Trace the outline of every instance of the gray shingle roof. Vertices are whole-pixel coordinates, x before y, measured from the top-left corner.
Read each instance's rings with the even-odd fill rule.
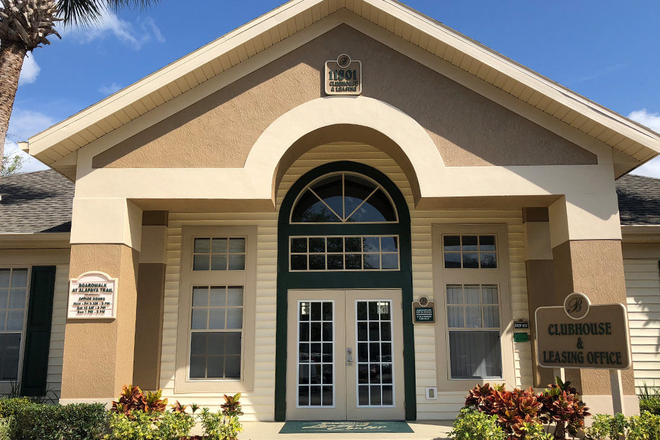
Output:
[[[660,225],[660,179],[634,175],[625,175],[616,181],[616,187],[618,198],[621,221],[621,225]]]
[[[0,233],[29,233],[70,232],[71,228],[72,204],[74,193],[74,183],[53,170],[45,170],[36,172],[12,175],[0,178],[0,194],[2,198],[0,202]]]

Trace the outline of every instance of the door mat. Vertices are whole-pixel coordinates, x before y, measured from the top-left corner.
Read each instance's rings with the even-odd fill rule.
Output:
[[[412,433],[414,432],[406,422],[402,421],[287,421],[279,432],[280,434],[323,433],[372,433],[376,432],[381,433]]]

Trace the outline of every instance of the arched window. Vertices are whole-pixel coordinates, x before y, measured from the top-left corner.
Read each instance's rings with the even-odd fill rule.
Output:
[[[291,223],[377,223],[398,222],[396,209],[390,197],[379,184],[364,176],[356,174],[343,172],[325,175],[306,186],[297,200],[291,213]]]

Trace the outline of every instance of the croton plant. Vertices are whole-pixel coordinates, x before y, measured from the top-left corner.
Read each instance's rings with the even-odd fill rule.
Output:
[[[472,407],[483,413],[496,416],[499,424],[507,433],[510,438],[525,439],[524,423],[532,423],[555,424],[554,435],[555,439],[564,439],[566,431],[575,437],[579,428],[584,428],[585,417],[591,415],[576,389],[570,386],[570,382],[563,382],[560,378],[556,378],[556,383],[549,385],[541,394],[535,394],[532,388],[524,390],[516,389],[512,391],[506,391],[504,385],[478,385],[470,390],[465,403],[466,407]]]

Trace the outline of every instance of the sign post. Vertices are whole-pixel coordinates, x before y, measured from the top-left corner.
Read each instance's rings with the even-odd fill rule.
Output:
[[[575,292],[567,296],[563,306],[541,307],[536,310],[537,361],[540,366],[554,369],[575,368],[609,369],[612,388],[613,407],[615,412],[623,412],[623,395],[620,371],[628,368],[631,363],[629,331],[626,308],[621,304],[591,305],[587,295]]]

